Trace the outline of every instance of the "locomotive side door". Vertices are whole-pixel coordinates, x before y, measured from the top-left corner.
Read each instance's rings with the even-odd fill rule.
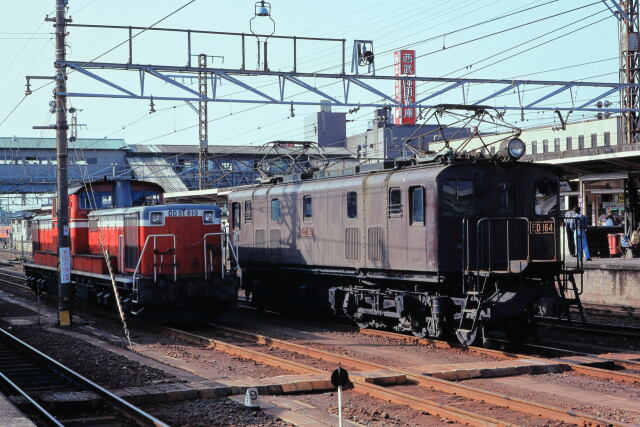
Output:
[[[139,222],[138,214],[124,214],[124,267],[125,271],[133,272],[136,267],[140,253],[139,252],[139,240],[138,236],[139,230]]]
[[[524,240],[518,237],[523,236],[527,229],[526,221],[516,218],[521,216],[516,203],[518,193],[517,182],[512,171],[508,169],[497,171],[491,175],[489,194],[491,198],[488,216],[496,219],[483,224],[483,228],[492,234],[489,237],[491,244],[487,256],[491,254],[491,270],[510,270],[510,260],[526,260],[526,252],[523,247]]]

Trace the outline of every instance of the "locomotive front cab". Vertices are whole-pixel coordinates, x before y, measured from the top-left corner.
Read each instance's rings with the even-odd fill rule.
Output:
[[[520,341],[526,338],[536,303],[543,298],[554,295],[554,278],[560,271],[558,226],[559,179],[553,168],[527,163],[486,161],[473,164],[460,164],[444,169],[438,178],[440,214],[439,219],[439,264],[448,269],[450,278],[462,276],[462,294],[454,300],[459,309],[456,319],[460,322],[456,334],[461,343],[470,344],[477,339],[480,326],[505,332],[510,341]]]
[[[558,219],[559,181],[557,174],[545,167],[526,163],[488,163],[484,165],[462,165],[445,169],[438,178],[440,214],[439,219],[439,257],[441,270],[452,272],[488,272],[521,273],[527,268],[538,263],[557,263],[559,259]]]

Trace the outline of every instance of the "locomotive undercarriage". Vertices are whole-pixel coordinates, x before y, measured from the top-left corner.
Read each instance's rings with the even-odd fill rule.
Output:
[[[263,266],[244,266],[243,287],[257,308],[270,308],[280,312],[323,313],[328,309],[335,314],[349,319],[361,327],[383,328],[412,333],[419,337],[444,338],[454,336],[464,345],[471,345],[485,336],[485,332],[505,338],[512,342],[522,342],[528,337],[533,326],[533,316],[540,300],[558,300],[553,282],[519,274],[500,277],[491,276],[480,282],[475,277],[456,275],[439,277],[437,281],[430,277],[419,283],[414,280],[399,280],[395,277],[387,280],[373,280],[369,274],[364,280],[362,272],[349,274],[345,271],[338,274],[334,271],[319,274],[323,270],[317,269],[305,273],[299,269],[291,270],[284,268],[273,270]],[[468,328],[468,333],[459,333],[462,328]],[[485,283],[479,291],[477,283]],[[474,320],[470,326],[465,318]],[[475,307],[469,300],[476,300]]]
[[[219,317],[236,304],[237,296],[237,278],[228,276],[221,285],[220,277],[204,280],[201,276],[181,279],[179,283],[173,281],[171,277],[159,275],[155,283],[152,277],[141,277],[135,290],[131,282],[117,281],[117,288],[123,310],[129,315],[156,322],[169,323],[191,323],[209,320]],[[116,309],[114,293],[111,281],[106,276],[87,274],[72,274],[72,292],[74,304],[94,304],[110,310]],[[57,271],[39,268],[25,268],[28,282],[33,291],[57,296]]]

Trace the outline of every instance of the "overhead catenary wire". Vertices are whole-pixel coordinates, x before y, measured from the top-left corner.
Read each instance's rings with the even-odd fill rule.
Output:
[[[595,3],[590,3],[592,4],[587,5],[561,12],[557,14],[546,17],[536,21],[537,22],[574,11],[586,7],[593,5]],[[530,7],[523,10],[505,14],[491,19],[483,22],[484,23],[491,22],[505,17],[514,15],[514,14],[533,9]],[[547,5],[554,2],[555,1],[548,1],[540,5],[533,6],[533,8]],[[468,27],[463,27],[463,28],[452,31],[444,34],[451,34],[460,31],[462,31]],[[469,27],[474,27],[483,23],[480,23]],[[273,83],[262,86],[265,87],[276,83]],[[528,25],[526,22],[524,25]],[[420,43],[419,41],[415,43]],[[244,90],[240,92],[245,92]],[[436,36],[436,38],[440,36]]]
[[[234,113],[236,114],[240,113],[238,112]],[[239,112],[244,112],[242,110]],[[142,118],[143,117],[139,118],[142,119]],[[147,141],[142,141],[145,142]],[[173,133],[175,133],[174,131]],[[170,132],[169,134],[171,134]]]

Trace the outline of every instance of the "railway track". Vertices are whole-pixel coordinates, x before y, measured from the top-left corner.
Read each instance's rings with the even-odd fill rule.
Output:
[[[84,425],[107,426],[167,426],[166,424],[150,415],[104,388],[46,355],[3,329],[0,329],[0,378],[5,394],[14,399],[23,410],[34,417],[43,425],[63,426]],[[98,396],[98,400],[92,400],[88,405],[52,405],[46,403],[46,397],[57,392],[90,392]]]
[[[24,275],[17,274],[5,271],[6,270],[0,270],[0,283],[6,284],[23,289],[30,289],[26,283],[26,279]]]
[[[579,321],[574,320],[570,322],[565,319],[560,319],[549,317],[537,317],[536,322],[539,326],[543,326],[561,330],[563,330],[593,334],[640,339],[640,327],[633,326],[619,325],[595,322],[587,322],[583,324]]]
[[[614,369],[609,369],[593,366],[582,365],[578,363],[573,363],[569,360],[565,359],[570,366],[573,372],[598,378],[640,384],[640,375],[619,370],[620,369],[630,369],[640,372],[640,361],[629,360],[616,358],[615,354],[594,354],[534,344],[521,345],[520,351],[526,351],[526,353],[519,353],[476,346],[470,346],[465,349],[475,353],[502,359],[508,359],[537,358],[541,360],[549,360],[549,357],[588,357],[594,359],[601,359],[603,366],[610,366]],[[462,348],[459,344],[425,338],[417,338],[413,336],[386,331],[370,329],[360,329],[360,333],[398,340],[403,342],[416,344],[431,345],[441,348]]]
[[[426,376],[405,372],[409,380],[427,388],[498,406],[508,407],[531,416],[542,416],[561,421],[583,425],[625,425],[583,414],[569,413],[565,410],[525,401],[477,389],[461,384]],[[356,381],[356,391],[382,399],[457,421],[475,425],[504,425],[508,423],[483,415],[473,413],[405,393],[362,382]],[[329,373],[318,369],[259,352],[249,350],[218,339],[196,335],[183,331],[167,329],[163,332],[185,340],[212,347],[234,355],[252,359],[265,364],[301,373]],[[308,347],[250,333],[222,328],[228,334],[248,341],[289,351],[348,367],[355,366],[359,369],[370,370],[384,369],[403,373],[401,370],[321,351]],[[572,367],[575,372],[596,377],[631,382],[640,382],[638,376],[622,372],[577,365]],[[440,340],[419,339],[413,336],[383,331],[361,330],[362,333],[379,335],[408,342],[436,345],[442,348],[460,347]],[[524,355],[472,346],[469,350],[507,359],[526,357],[531,358],[530,354]],[[20,276],[0,271],[0,282],[10,283],[21,288],[28,288]],[[619,360],[615,363],[628,368],[640,370],[636,362]],[[552,349],[567,355],[581,355],[585,354],[562,349]],[[537,347],[536,352],[548,352],[551,348]],[[535,350],[533,345],[530,350]]]
[[[456,396],[485,405],[492,405],[502,407],[536,419],[540,417],[583,426],[621,426],[626,424],[554,407],[507,396],[459,383],[419,374],[371,362],[318,349],[311,346],[298,344],[283,340],[213,324],[215,331],[231,338],[231,340],[195,334],[191,332],[170,328],[163,328],[162,332],[173,337],[220,350],[230,354],[299,373],[319,373],[330,375],[328,371],[312,367],[312,359],[330,363],[357,370],[383,370],[405,375],[410,383],[417,385],[423,389]],[[354,391],[399,404],[404,405],[452,420],[472,425],[510,425],[510,422],[463,410],[457,405],[453,407],[431,400],[419,397],[419,393],[401,391],[403,386],[397,386],[391,389],[382,387],[354,378]],[[310,363],[294,362],[285,357],[279,357],[269,353],[269,348],[294,353],[310,359]],[[262,350],[249,349],[229,341],[242,340],[258,347]]]

